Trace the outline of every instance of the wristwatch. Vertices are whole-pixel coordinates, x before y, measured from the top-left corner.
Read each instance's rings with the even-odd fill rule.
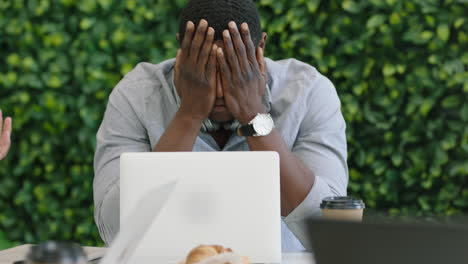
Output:
[[[240,136],[252,136],[256,137],[261,136],[265,136],[269,135],[275,126],[274,127],[274,122],[270,114],[268,113],[259,113],[246,125],[240,126],[237,130],[237,134]]]

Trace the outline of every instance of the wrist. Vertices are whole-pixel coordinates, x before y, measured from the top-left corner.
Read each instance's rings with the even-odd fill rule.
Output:
[[[243,124],[241,125],[246,125],[255,118],[256,115],[260,113],[266,113],[266,111],[265,107],[261,106],[263,107],[257,107],[251,110],[247,110],[242,112],[237,119],[238,119],[239,123]]]
[[[191,127],[195,127],[199,129],[201,127],[202,121],[206,118],[199,115],[195,115],[189,111],[184,111],[183,109],[179,109],[176,114],[174,118],[175,119],[182,123],[186,126]]]

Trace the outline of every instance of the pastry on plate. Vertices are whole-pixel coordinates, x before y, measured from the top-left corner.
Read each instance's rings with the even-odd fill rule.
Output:
[[[250,264],[250,260],[246,257],[237,255],[229,248],[225,248],[221,246],[217,245],[200,245],[191,250],[187,256],[184,264]]]

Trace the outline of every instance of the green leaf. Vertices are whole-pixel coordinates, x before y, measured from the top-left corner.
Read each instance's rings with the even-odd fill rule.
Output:
[[[455,147],[457,142],[457,139],[455,135],[453,134],[449,134],[442,140],[441,145],[443,150],[449,150]],[[438,160],[446,162],[448,159],[448,155],[447,157],[446,153],[437,153],[438,155]]]
[[[425,41],[426,41],[430,40],[433,36],[433,32],[429,31],[423,31],[420,35],[421,39]]]
[[[386,77],[394,75],[396,71],[396,69],[393,65],[389,64],[385,64],[382,71],[384,76],[386,76]]]
[[[376,14],[378,15],[373,15],[372,18],[371,16],[367,22],[366,27],[369,29],[371,29],[379,26],[385,22],[386,18],[386,16],[381,14]]]
[[[449,26],[446,24],[442,24],[437,27],[437,34],[438,38],[445,42],[449,39],[450,31]]]
[[[131,69],[132,71],[133,66],[132,64],[126,63],[123,65],[122,66],[120,72],[123,76],[124,75],[130,71]]]
[[[82,19],[80,23],[80,27],[82,30],[86,30],[90,28],[94,23],[94,20],[87,18],[83,18],[85,19]]]
[[[307,0],[306,3],[308,12],[313,13],[315,13],[317,10],[319,6],[320,2],[320,0]]]
[[[428,201],[427,197],[419,197],[418,200],[417,199],[419,205],[421,206],[422,210],[427,211],[431,209],[431,207],[428,202],[427,199]],[[423,183],[423,187],[428,185],[427,184],[427,183]]]
[[[460,28],[464,23],[465,22],[465,18],[458,18],[454,23],[454,27],[456,28]]]
[[[47,85],[52,88],[59,88],[62,84],[60,77],[56,75],[52,75],[54,76],[51,76],[47,82]]]
[[[12,54],[10,54],[7,58],[7,63],[12,66],[18,66],[20,64],[21,60],[18,54],[14,53]]]
[[[397,13],[392,13],[390,16],[389,23],[390,21],[390,24],[394,25],[402,23],[401,22],[401,18],[399,14]]]
[[[36,186],[34,189],[34,194],[37,200],[40,201],[44,200],[44,199],[46,196],[44,188],[43,188],[40,186]]]
[[[452,95],[443,99],[442,103],[442,107],[447,108],[451,108],[456,107],[460,104],[461,100],[460,96],[456,95]]]
[[[392,156],[392,162],[394,166],[399,167],[402,163],[403,159],[402,155],[398,153],[394,153]]]
[[[465,103],[460,111],[460,115],[462,119],[464,122],[468,122],[468,104]]]
[[[87,13],[91,13],[95,10],[96,6],[96,1],[94,0],[82,0],[78,6],[83,12]]]
[[[432,108],[434,103],[435,102],[429,99],[425,99],[422,103],[420,107],[420,112],[423,116],[427,116],[427,115]]]
[[[99,5],[104,9],[106,10],[109,9],[110,5],[111,7],[112,1],[113,0],[98,0]]]
[[[344,0],[342,3],[342,8],[346,11],[350,12],[351,13],[358,13],[360,11],[360,7],[359,6],[355,1],[351,0]]]

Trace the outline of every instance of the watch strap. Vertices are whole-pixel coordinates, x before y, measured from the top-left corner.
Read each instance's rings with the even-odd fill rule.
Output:
[[[238,135],[241,136],[252,136],[256,134],[255,130],[254,129],[253,124],[249,124],[241,126],[238,129]]]

